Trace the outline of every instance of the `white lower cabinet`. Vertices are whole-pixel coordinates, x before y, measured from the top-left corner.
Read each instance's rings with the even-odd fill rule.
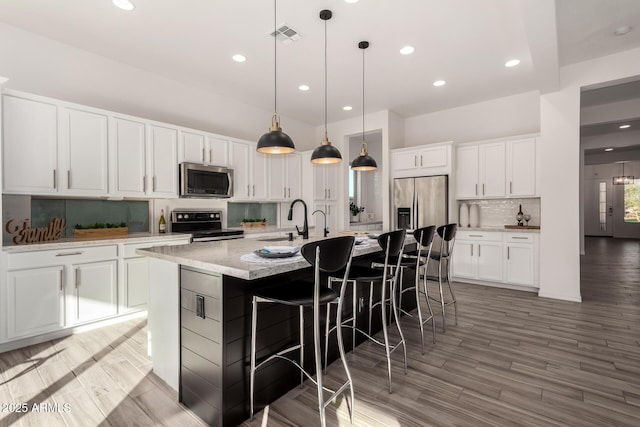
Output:
[[[59,265],[50,267],[7,272],[7,279],[6,299],[2,310],[6,313],[7,335],[8,340],[57,330],[64,326],[64,303],[63,272],[64,266]]]
[[[457,234],[452,261],[452,275],[454,279],[464,281],[468,279],[490,284],[490,282],[533,287],[538,287],[537,270],[537,234],[533,233],[509,232],[485,232],[460,230]]]
[[[456,277],[463,277],[473,279],[495,281],[502,281],[503,277],[502,266],[502,251],[503,247],[502,238],[502,233],[498,232],[475,233],[459,232],[455,243],[452,261],[452,275]]]
[[[117,297],[117,260],[106,261],[75,265],[71,266],[73,277],[73,289],[69,313],[70,324],[78,324],[97,320],[118,314]]]
[[[142,309],[146,307],[148,298],[148,284],[149,280],[148,261],[147,257],[137,257],[139,258],[125,259],[124,262],[124,301],[123,299],[124,310],[131,311],[138,309]]]

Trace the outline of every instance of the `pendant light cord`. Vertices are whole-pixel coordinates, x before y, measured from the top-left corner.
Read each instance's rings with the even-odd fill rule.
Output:
[[[273,38],[274,36],[274,114],[277,118],[277,0],[274,0],[274,33]]]
[[[363,62],[362,71],[362,108],[362,142],[364,145],[365,137],[365,52],[366,48],[361,49],[363,53],[362,64]]]
[[[325,140],[327,137],[327,123],[328,119],[327,110],[327,20],[324,20],[325,27],[324,36],[324,94],[324,106],[325,136]]]

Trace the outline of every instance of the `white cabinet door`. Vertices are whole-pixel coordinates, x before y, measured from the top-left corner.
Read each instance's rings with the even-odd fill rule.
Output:
[[[25,270],[12,271],[7,274],[7,298],[3,305],[3,309],[7,315],[7,338],[11,339],[41,333],[57,330],[64,325],[64,310],[63,265],[45,268],[37,268]]]
[[[4,191],[8,192],[28,194],[48,194],[57,192],[60,171],[57,170],[58,114],[56,105],[21,98],[7,95],[3,95],[3,165]]]
[[[82,194],[94,196],[103,196],[108,194],[108,119],[107,115],[69,108],[63,108],[63,132],[64,158],[61,163],[60,174],[60,179],[66,182],[65,192],[73,194]]]
[[[458,147],[457,152],[456,181],[456,196],[458,199],[471,198],[477,198],[479,194],[478,191],[478,146],[471,146],[469,147]]]
[[[146,170],[145,127],[145,123],[119,118],[114,118],[114,142],[115,159],[114,163],[115,167],[112,189],[119,195],[128,196],[136,196],[140,197],[145,195],[147,187],[146,176]]]
[[[505,147],[504,143],[498,143],[494,144],[485,144],[479,146],[479,178],[478,182],[479,186],[479,195],[483,197],[501,197],[505,196],[506,161],[505,152]]]
[[[149,129],[150,159],[150,188],[147,190],[150,196],[168,198],[177,198],[177,177],[178,173],[177,150],[177,129],[165,127],[150,124]]]
[[[339,181],[338,177],[340,165],[343,163],[338,163],[334,164],[325,165],[325,179],[327,191],[328,195],[327,200],[337,201],[338,197],[338,185]]]
[[[181,133],[179,148],[179,156],[180,162],[205,163],[207,154],[205,148],[205,135],[193,132],[183,130]]]
[[[422,171],[428,174],[433,168],[446,168],[448,165],[448,154],[449,146],[440,146],[438,147],[424,148],[419,150],[417,154],[417,164]]]
[[[525,139],[527,140],[509,141],[506,146],[507,158],[507,194],[510,196],[533,196],[536,194],[535,183],[535,163],[536,159],[535,148],[535,139]]]
[[[301,197],[302,191],[301,192],[302,182],[302,159],[300,155],[296,154],[289,154],[285,156],[287,165],[286,170],[287,196],[287,200],[293,200]]]
[[[228,159],[229,143],[227,140],[218,138],[217,137],[207,136],[206,141],[206,152],[207,156],[205,161],[209,164],[220,166],[227,166],[229,163]]]
[[[503,271],[502,254],[503,242],[477,242],[477,278],[484,280],[497,281],[499,282],[503,280]]]
[[[477,249],[475,248],[476,244],[471,241],[457,240],[455,244],[455,250],[453,254],[451,262],[452,276],[456,277],[475,278],[477,269]]]
[[[284,155],[272,155],[268,160],[269,165],[268,188],[268,200],[286,200],[286,193],[287,188],[286,181],[286,160]]]
[[[73,276],[74,287],[71,308],[69,312],[72,324],[82,323],[112,316],[117,314],[117,260],[72,265],[70,271]]]
[[[418,155],[416,151],[412,150],[413,151],[408,151],[392,152],[392,159],[393,171],[407,171],[414,170],[418,168]]]
[[[230,145],[230,165],[234,172],[233,198],[237,200],[245,200],[249,199],[251,194],[250,189],[251,147],[247,144],[234,141]]]
[[[125,295],[124,302],[124,309],[127,311],[145,309],[148,298],[148,259],[144,257],[124,259],[124,291]]]
[[[313,164],[312,166],[314,170],[314,198],[317,200],[329,200],[336,201],[338,193],[338,175],[340,162],[339,164]]]
[[[535,282],[534,268],[535,262],[535,244],[522,244],[508,243],[506,246],[507,251],[506,262],[506,283],[534,286]]]
[[[326,215],[326,225],[328,229],[330,238],[337,236],[339,222],[337,204],[333,203],[326,203],[318,202],[314,204],[314,210],[322,210]],[[321,214],[316,214],[314,218],[315,230],[315,236],[323,236],[324,219]]]
[[[252,158],[251,167],[251,198],[259,200],[267,200],[267,195],[268,181],[267,177],[268,167],[268,154],[259,153],[255,150],[255,146],[251,146],[250,150]]]

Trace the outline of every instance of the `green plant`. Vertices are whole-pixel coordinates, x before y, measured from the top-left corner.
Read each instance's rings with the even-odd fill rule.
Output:
[[[354,202],[350,202],[349,208],[352,216],[355,216],[364,211],[364,206],[357,206]]]
[[[245,218],[241,221],[245,223],[262,222],[267,222],[266,218]]]
[[[125,222],[117,223],[100,223],[96,222],[95,224],[89,225],[83,225],[77,224],[75,225],[75,229],[81,230],[82,229],[92,229],[113,228],[118,228],[125,227],[127,226]]]

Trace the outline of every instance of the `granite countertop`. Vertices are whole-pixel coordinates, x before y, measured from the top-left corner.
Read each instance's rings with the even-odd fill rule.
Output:
[[[167,239],[172,240],[182,238],[188,239],[192,235],[183,233],[161,233],[138,232],[134,233],[130,233],[126,236],[112,237],[101,239],[83,239],[65,238],[55,241],[51,241],[22,245],[3,246],[2,251],[9,253],[14,253],[27,252],[39,250],[50,250],[71,248],[102,245],[126,243],[143,243]]]
[[[378,221],[371,220],[373,221],[350,221],[350,225],[369,225],[382,224],[382,220]]]
[[[540,233],[540,229],[508,229],[503,226],[484,226],[480,227],[459,227],[457,231],[479,231],[506,232],[527,233]]]
[[[295,226],[286,227],[270,226],[253,228],[233,227],[228,227],[229,230],[243,230],[245,236],[250,238],[252,234],[278,233],[279,232],[285,233],[292,232],[296,232]],[[309,226],[309,232],[316,228],[313,226]]]
[[[280,241],[264,241],[253,239],[242,239],[193,243],[189,245],[169,246],[140,249],[136,251],[139,255],[151,257],[242,279],[251,280],[275,275],[309,267],[307,261],[303,259],[286,263],[279,263],[269,264],[245,262],[240,259],[242,255],[248,254],[267,246],[301,246],[307,243],[322,239],[322,237],[312,237],[306,241],[298,238],[291,242],[286,240]],[[380,247],[375,239],[365,239],[364,243],[356,246],[353,255],[360,256],[380,251]],[[407,244],[415,242],[412,236],[407,236]]]

